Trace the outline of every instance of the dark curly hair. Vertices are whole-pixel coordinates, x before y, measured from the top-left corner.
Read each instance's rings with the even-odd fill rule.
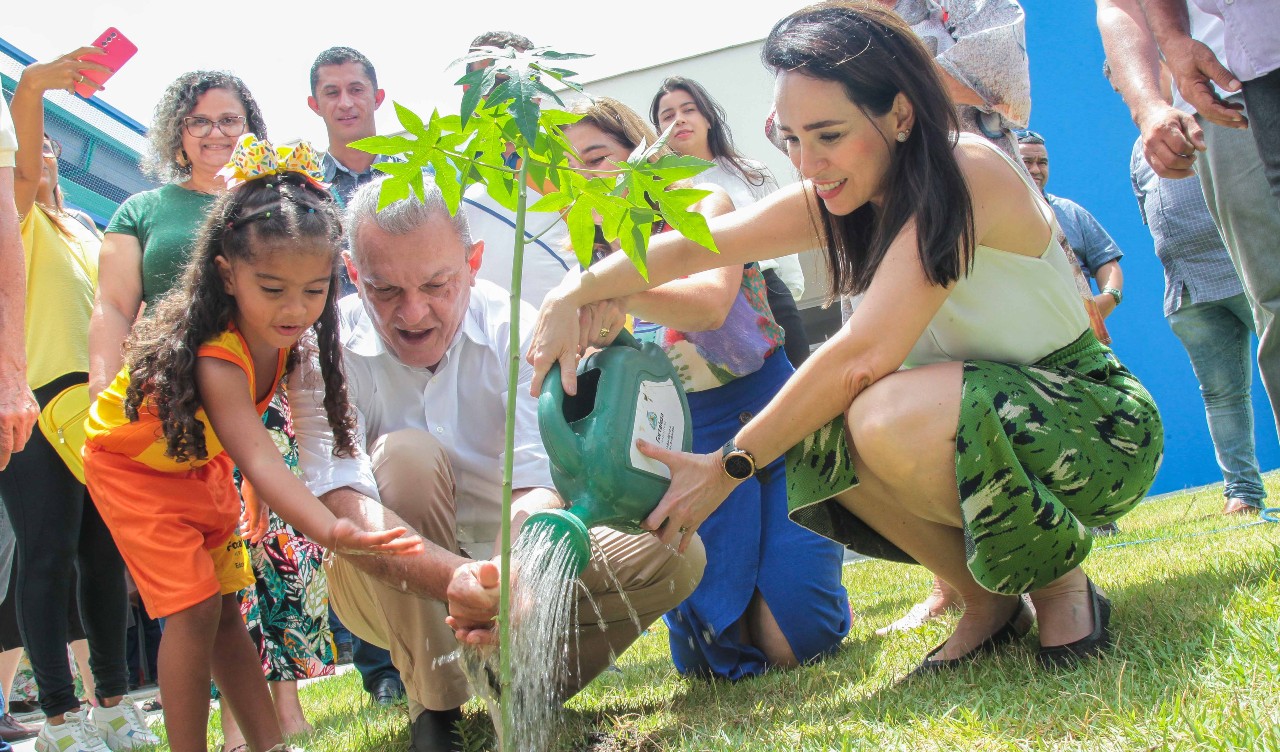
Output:
[[[130,421],[137,421],[140,409],[151,411],[160,419],[167,443],[166,454],[179,462],[206,458],[205,424],[195,417],[202,404],[195,380],[199,346],[228,329],[237,307],[234,298],[227,293],[215,259],[250,262],[260,253],[270,253],[277,248],[325,248],[333,257],[331,276],[324,310],[312,327],[325,389],[324,407],[335,438],[335,455],[354,455],[355,420],[350,410],[342,367],[336,300],[340,286],[338,272],[342,233],[341,220],[331,196],[294,172],[255,179],[220,196],[210,209],[180,283],[160,301],[152,315],[139,321],[129,339],[127,356],[130,381],[123,406]],[[304,345],[300,342],[289,352],[288,367],[293,368],[302,357]]]
[[[975,236],[971,195],[954,152],[958,128],[956,115],[933,59],[899,15],[877,3],[834,0],[800,9],[776,24],[763,45],[762,62],[776,74],[791,72],[840,84],[848,98],[870,119],[889,113],[899,92],[914,106],[915,124],[904,143],[892,143],[891,134],[880,133],[892,157],[882,185],[884,197],[882,209],[869,202],[845,216],[833,216],[821,201],[817,201],[832,278],[832,295],[864,292],[893,240],[910,219],[916,222],[919,256],[930,283],[944,287],[968,271],[974,254]]]
[[[176,158],[182,147],[183,118],[191,114],[200,96],[212,89],[225,89],[233,93],[240,99],[245,111],[245,131],[256,134],[260,139],[267,139],[266,126],[260,109],[254,98],[240,78],[228,72],[199,70],[184,73],[168,86],[156,107],[148,134],[150,148],[142,163],[143,173],[163,183],[182,182],[191,175],[190,161],[183,165]]]

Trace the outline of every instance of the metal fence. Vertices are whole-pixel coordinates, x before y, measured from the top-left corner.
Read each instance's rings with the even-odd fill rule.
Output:
[[[95,99],[87,100],[60,90],[46,93],[45,100],[46,131],[63,146],[59,166],[60,181],[66,203],[88,213],[99,226],[105,226],[119,205],[130,195],[157,186],[140,172],[139,161],[146,148],[145,127],[119,110]],[[22,70],[35,60],[0,37],[0,81],[6,100],[10,100]]]

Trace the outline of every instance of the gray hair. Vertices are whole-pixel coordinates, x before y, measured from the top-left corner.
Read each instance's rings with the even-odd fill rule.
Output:
[[[473,241],[466,213],[460,209],[456,215],[452,215],[433,176],[424,175],[425,196],[420,200],[414,193],[407,198],[396,201],[379,211],[378,204],[384,177],[378,177],[363,186],[353,195],[348,203],[344,224],[351,256],[359,268],[357,243],[361,227],[369,222],[384,232],[396,236],[409,234],[434,219],[446,219],[451,225],[470,258]]]

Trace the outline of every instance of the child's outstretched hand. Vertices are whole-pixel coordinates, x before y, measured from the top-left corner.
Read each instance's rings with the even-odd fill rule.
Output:
[[[331,537],[333,543],[331,547],[334,552],[346,555],[367,555],[379,553],[410,554],[421,553],[424,549],[423,539],[418,535],[409,533],[406,527],[399,527],[388,530],[373,532],[362,531],[346,518],[339,518],[333,527]]]
[[[244,479],[241,486],[241,496],[244,502],[244,510],[242,514],[240,526],[241,536],[251,544],[258,544],[267,534],[270,521],[270,511],[266,504],[256,492],[248,480]]]

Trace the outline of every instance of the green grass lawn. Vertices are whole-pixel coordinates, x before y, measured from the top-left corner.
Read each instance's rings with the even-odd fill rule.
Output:
[[[1115,648],[1109,656],[1068,671],[1048,672],[1036,668],[1034,629],[1022,646],[958,671],[903,683],[903,676],[950,631],[954,616],[915,632],[877,638],[873,629],[895,619],[926,593],[931,577],[921,568],[876,561],[846,567],[844,578],[858,616],[840,654],[820,664],[737,683],[684,680],[671,667],[664,628],[660,622],[619,660],[619,672],[607,672],[566,705],[558,749],[607,751],[636,750],[1280,750],[1280,525],[1261,524],[1226,529],[1258,518],[1221,518],[1220,487],[1152,500],[1121,521],[1122,534],[1099,541],[1086,565],[1093,579],[1113,599]],[[305,687],[302,700],[318,733],[302,742],[313,752],[371,752],[407,748],[407,719],[404,710],[376,710],[367,702],[354,672]],[[476,750],[494,748],[489,714],[475,701],[466,707],[468,746]],[[1272,500],[1280,498],[1280,475],[1267,478]]]

